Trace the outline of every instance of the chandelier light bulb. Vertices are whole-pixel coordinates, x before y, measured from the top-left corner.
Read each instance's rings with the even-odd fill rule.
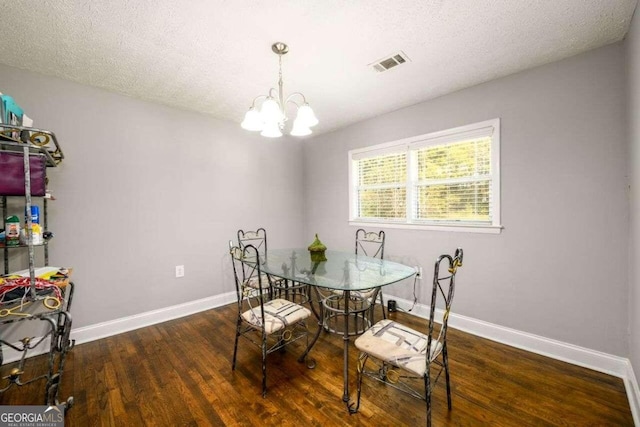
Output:
[[[275,123],[279,123],[282,119],[282,114],[280,108],[280,106],[276,100],[272,98],[268,98],[263,102],[260,113],[263,121],[267,124]]]
[[[300,121],[300,119],[299,118],[294,121],[294,124],[292,130],[290,134],[293,136],[306,136],[311,134],[312,132],[310,128]]]
[[[264,128],[261,133],[261,137],[262,136],[270,138],[275,138],[280,137],[283,135],[281,131],[277,122],[273,122],[275,123],[266,123]]]
[[[252,131],[262,131],[264,127],[264,123],[259,112],[252,106],[247,112],[242,123],[241,122],[241,127],[247,130]]]
[[[312,127],[318,124],[319,122],[312,109],[308,103],[303,104],[298,110],[297,117],[296,121],[301,120],[303,124],[307,127]]]

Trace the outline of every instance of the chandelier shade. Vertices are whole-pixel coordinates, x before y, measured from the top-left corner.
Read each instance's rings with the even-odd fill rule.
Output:
[[[279,123],[283,118],[283,114],[280,107],[279,103],[274,99],[270,97],[263,102],[262,107],[260,112],[263,120],[265,124],[275,123]]]
[[[241,126],[243,128],[250,131],[261,131],[264,126],[264,122],[261,115],[259,111],[258,112],[253,106],[246,114]]]
[[[301,123],[299,119],[296,119],[294,122],[293,127],[290,133],[290,135],[295,136],[306,136],[311,134],[312,132],[310,128]]]
[[[296,92],[285,98],[283,90],[282,67],[282,56],[288,52],[288,45],[279,42],[272,45],[272,51],[279,56],[279,72],[278,89],[270,88],[268,95],[260,95],[254,99],[241,124],[242,128],[249,131],[260,132],[261,136],[273,138],[282,136],[288,120],[286,109],[291,105],[296,109],[295,119],[290,134],[294,136],[305,136],[312,133],[311,128],[319,123],[318,119],[302,93]],[[295,102],[298,98],[302,103]]]
[[[305,102],[305,104],[299,107],[296,121],[300,120],[302,123],[308,127],[316,126],[319,122],[309,104]]]
[[[278,125],[278,123],[267,123],[269,124],[265,124],[263,129],[261,132],[261,136],[272,138],[279,137],[283,135]]]

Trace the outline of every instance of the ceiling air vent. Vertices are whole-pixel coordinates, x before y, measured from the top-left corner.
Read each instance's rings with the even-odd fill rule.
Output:
[[[407,55],[403,51],[398,51],[398,52],[387,57],[381,59],[373,63],[369,64],[376,72],[384,72],[404,63],[410,61]]]

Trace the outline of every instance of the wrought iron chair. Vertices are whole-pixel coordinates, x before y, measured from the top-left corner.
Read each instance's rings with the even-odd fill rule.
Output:
[[[309,301],[310,294],[308,285],[284,280],[279,278],[269,277],[268,281],[265,272],[263,276],[262,285],[266,287],[269,282],[272,286],[271,291],[275,292],[275,296],[284,298],[297,303],[303,304]],[[254,231],[248,231],[238,230],[237,235],[239,247],[243,249],[248,245],[253,245],[258,251],[263,260],[267,252],[267,234],[265,228],[260,228]],[[259,285],[256,277],[249,282],[250,286],[255,287]]]
[[[266,231],[264,228],[260,228],[255,231],[244,231],[240,229],[237,232],[238,244],[240,249],[244,249],[246,246],[250,245],[254,246],[263,259],[267,249],[267,240]],[[247,284],[252,287],[257,288],[259,282],[257,277],[248,278]],[[263,286],[268,287],[269,281],[264,273],[261,282]],[[232,247],[232,243],[230,240],[230,247]]]
[[[232,370],[235,370],[239,338],[243,336],[261,348],[262,354],[262,396],[265,397],[267,388],[266,381],[266,363],[267,355],[303,338],[308,342],[308,332],[306,324],[306,320],[311,314],[310,310],[296,303],[281,298],[269,299],[271,287],[269,276],[262,274],[260,268],[260,253],[254,245],[248,245],[243,248],[235,246],[230,241],[230,253],[233,267],[237,296],[238,312],[236,333],[232,365]],[[262,280],[267,280],[267,284],[263,285]],[[251,283],[257,281],[257,286]]]
[[[344,328],[344,305],[348,303],[351,323],[349,334],[355,336],[363,333],[374,324],[374,309],[379,295],[383,318],[387,319],[380,287],[366,290],[351,291],[349,301],[345,301],[342,291],[318,290],[322,297],[323,309],[323,323],[324,329],[334,333],[342,333]],[[355,253],[367,256],[383,259],[384,255],[385,235],[384,231],[374,232],[368,232],[363,229],[357,229],[355,239]]]
[[[241,229],[237,231],[238,244],[241,249],[248,245],[253,245],[257,250],[262,257],[267,251],[267,237],[265,228],[260,228],[254,231],[244,231]]]
[[[368,232],[363,229],[358,229],[356,233],[355,246],[355,253],[376,258],[384,259],[385,234],[381,229],[378,233],[374,232]],[[376,293],[379,298],[383,317],[383,319],[386,319],[386,312],[384,306],[383,294],[381,289],[377,287],[377,293],[375,289],[371,289],[366,291],[359,291],[359,294],[363,297],[369,299],[371,306],[369,313],[372,325],[374,321],[374,313],[376,302]]]
[[[431,305],[428,326],[428,333],[424,334],[389,319],[381,320],[354,342],[360,352],[357,371],[357,403],[352,412],[359,410],[363,376],[369,376],[416,397],[426,401],[427,426],[431,426],[431,401],[432,389],[444,370],[446,383],[448,410],[452,408],[447,342],[446,338],[449,318],[455,287],[455,278],[458,268],[462,266],[463,250],[458,248],[453,257],[449,255],[441,255],[435,263]],[[444,310],[442,322],[439,328],[436,328],[434,319],[438,299],[444,302]],[[367,368],[367,363],[370,359],[375,366],[374,369]]]

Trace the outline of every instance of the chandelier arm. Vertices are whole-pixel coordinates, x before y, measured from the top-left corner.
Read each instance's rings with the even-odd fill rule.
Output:
[[[298,95],[302,97],[303,103],[304,104],[308,103],[307,102],[306,98],[303,94],[299,92],[296,92],[291,94],[287,97],[285,102],[287,103],[291,102],[297,106],[299,107],[300,105],[291,99],[296,95]]]
[[[297,108],[301,107],[299,106],[301,105],[296,102],[288,98],[287,99],[286,101],[285,101],[287,105],[290,103],[294,105]]]
[[[269,96],[265,95],[260,95],[256,97],[252,100],[251,108],[254,108],[256,104],[256,102],[262,98],[266,98],[265,99]]]

